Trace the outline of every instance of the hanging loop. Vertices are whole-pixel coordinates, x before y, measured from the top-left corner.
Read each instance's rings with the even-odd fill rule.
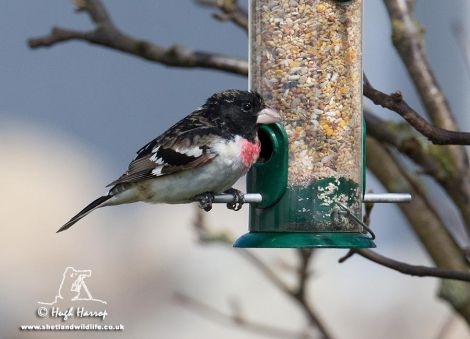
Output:
[[[373,240],[376,238],[375,233],[371,230],[372,229],[368,226],[353,214],[350,209],[349,209],[343,204],[339,202],[336,202],[336,204],[340,207],[346,212],[346,216],[363,227],[370,235],[371,236],[371,240]]]

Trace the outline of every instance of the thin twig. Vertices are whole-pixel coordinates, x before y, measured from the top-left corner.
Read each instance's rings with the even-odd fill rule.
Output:
[[[313,251],[312,249],[298,249],[297,252],[299,256],[300,261],[300,265],[297,276],[297,289],[291,290],[290,295],[292,297],[297,301],[299,305],[303,310],[312,325],[316,327],[320,332],[323,339],[332,338],[330,333],[316,313],[313,308],[310,304],[308,298],[307,290],[308,282],[310,276],[309,271],[309,265],[312,257]]]
[[[470,272],[461,272],[445,269],[434,267],[430,267],[418,265],[413,265],[383,256],[373,251],[364,249],[356,249],[355,253],[373,262],[378,264],[408,275],[422,277],[434,277],[457,280],[470,282]]]
[[[197,4],[210,7],[217,8],[221,11],[218,13],[214,13],[213,16],[216,19],[222,21],[230,21],[242,29],[246,32],[248,32],[248,14],[246,10],[239,5],[238,0],[195,0]]]
[[[408,177],[403,176],[402,165],[400,161],[389,152],[385,146],[372,137],[368,137],[366,149],[368,162],[368,167],[377,178],[384,186],[386,190],[391,191],[397,190],[409,192],[413,195],[413,201],[408,204],[402,204],[398,206],[407,218],[413,230],[435,265],[440,268],[460,272],[469,272],[468,263],[461,248],[449,232],[444,219],[426,201],[421,192],[415,189],[416,185],[409,182]],[[439,297],[444,300],[470,324],[470,285],[466,282],[447,279],[441,279],[439,286]]]
[[[58,27],[54,27],[51,31],[49,35],[40,37],[28,39],[28,43],[31,48],[49,47],[62,42],[75,40],[79,40],[106,47],[139,57],[168,66],[174,67],[191,68],[202,68],[213,69],[246,76],[248,73],[248,65],[245,60],[214,53],[194,50],[184,46],[176,45],[165,47],[159,45],[142,39],[137,39],[119,30],[113,23],[100,0],[84,0],[79,2],[80,4],[78,11],[86,11],[90,16],[96,26],[95,30],[85,32]]]
[[[457,280],[470,282],[470,272],[461,272],[438,268],[436,267],[430,267],[419,265],[414,265],[392,259],[379,254],[371,250],[363,249],[351,249],[342,257],[338,259],[338,263],[343,263],[355,254],[357,254],[365,258],[378,264],[408,275],[422,277],[434,277]]]
[[[237,249],[236,253],[240,254],[243,257],[256,267],[269,281],[275,285],[278,289],[287,294],[292,294],[292,290],[278,277],[276,273],[269,268],[261,259],[251,252],[245,249]]]
[[[437,81],[427,57],[424,42],[424,29],[416,19],[414,11],[414,1],[402,0],[383,0],[389,14],[392,30],[392,41],[408,72],[431,121],[434,126],[450,131],[457,131],[458,127],[455,118],[448,102]],[[453,191],[447,188],[447,193],[451,196],[457,206],[466,225],[467,230],[470,230],[470,210],[469,206],[470,194],[469,158],[465,148],[457,146],[447,146],[440,151],[445,155],[446,168],[451,169]],[[468,144],[465,140],[461,140],[460,145]],[[457,139],[461,138],[454,134]]]
[[[442,169],[439,162],[429,153],[429,148],[425,148],[422,137],[410,128],[404,136],[405,126],[400,126],[390,121],[383,120],[366,108],[364,111],[364,118],[366,122],[367,130],[367,134],[394,147],[401,153],[407,156],[414,162],[422,168],[421,172],[431,176],[443,185],[444,189],[448,184],[448,177],[446,171]]]
[[[464,227],[467,233],[470,233],[470,211],[468,203],[468,199],[469,190],[467,189],[468,173],[459,174],[452,162],[448,157],[448,151],[440,146],[427,144],[424,139],[417,133],[411,129],[408,124],[402,126],[392,122],[383,120],[366,109],[364,112],[364,116],[367,126],[367,135],[371,136],[396,148],[398,151],[407,156],[414,162],[421,167],[420,173],[426,174],[432,176],[436,181],[443,188],[456,204],[464,222]]]
[[[440,146],[428,144],[421,135],[412,129],[406,122],[399,124],[389,121],[385,121],[365,108],[364,113],[364,117],[367,127],[367,134],[372,137],[393,147],[413,161],[416,164],[421,167],[416,173],[428,175],[434,178],[439,185],[445,190],[454,201],[462,201],[462,215],[464,216],[468,209],[467,202],[462,198],[463,192],[460,185],[455,176],[449,173],[448,163],[443,161],[442,157],[445,152]],[[463,233],[469,232],[470,230],[465,228],[466,223],[463,224]],[[422,191],[423,200],[429,200],[424,198],[428,195]],[[418,184],[416,189],[420,189]]]
[[[364,83],[363,87],[364,95],[370,99],[376,104],[389,109],[397,113],[405,119],[409,124],[435,144],[446,145],[470,145],[470,133],[464,132],[451,131],[431,125],[412,108],[407,103],[403,98],[401,92],[398,91],[388,95],[374,88],[370,83],[366,77],[364,77]]]
[[[464,191],[459,185],[459,180],[449,174],[448,168],[448,164],[442,162],[442,153],[436,152],[435,148],[440,146],[428,145],[427,147],[421,143],[419,139],[411,133],[411,137],[407,137],[400,143],[402,147],[397,147],[403,154],[408,154],[413,161],[423,167],[425,173],[433,176],[436,180],[448,193],[454,200],[461,211],[464,222],[468,216],[470,211],[466,210],[465,206],[469,202],[460,200]],[[402,166],[400,161],[391,153],[387,151],[391,159],[395,159],[396,164],[401,176],[411,185],[413,190],[417,192],[426,206],[426,208],[439,218],[442,225],[445,225],[445,221],[440,218],[436,212],[436,208],[432,203],[423,187],[413,175]],[[462,231],[465,233],[470,231],[469,224],[465,222]],[[402,126],[400,134],[403,134],[404,128]],[[382,140],[380,137],[376,139]],[[406,152],[402,152],[405,148]],[[461,203],[464,205],[459,205]]]
[[[306,300],[307,299],[306,292],[307,286],[309,279],[310,275],[309,268],[310,261],[313,254],[313,249],[298,249],[296,251],[298,255],[300,263],[299,267],[297,271],[298,283],[297,289],[294,293],[298,296],[298,298]]]
[[[311,250],[300,250],[301,265],[298,271],[298,285],[296,289],[289,288],[268,266],[252,253],[246,250],[236,251],[247,259],[253,264],[277,287],[283,292],[292,298],[297,302],[304,312],[312,325],[318,329],[321,334],[321,338],[328,339],[332,339],[331,335],[312,307],[307,300],[306,291],[306,286],[309,275],[308,267],[311,254]]]
[[[402,0],[384,0],[384,2],[389,14],[392,27],[392,41],[398,52],[411,77],[419,95],[432,121],[435,126],[451,130],[457,130],[457,125],[446,98],[443,93],[433,73],[425,52],[424,43],[424,30],[414,15],[414,1]]]
[[[369,227],[371,220],[371,214],[373,209],[375,205],[373,202],[367,202],[364,204],[365,210],[365,214],[364,212],[363,220],[364,224],[368,225]]]
[[[238,326],[246,330],[263,335],[276,338],[305,338],[305,334],[292,331],[281,328],[255,322],[246,319],[239,314],[236,313],[230,314],[225,313],[194,298],[180,293],[174,293],[175,300],[182,305],[194,310],[196,314],[209,318],[217,322],[223,323],[225,324]]]
[[[346,254],[338,259],[338,263],[343,263],[354,255],[357,252],[353,249],[350,249]]]
[[[384,256],[370,250],[364,249],[350,249],[346,255],[338,259],[338,263],[343,263],[355,254],[357,254],[378,264],[395,270],[408,275],[423,277],[435,277],[465,281],[470,281],[470,272],[462,272],[435,267],[430,267],[418,265],[413,265],[395,260]],[[433,207],[420,186],[414,182],[414,181],[404,169],[399,166],[398,162],[395,163],[400,173],[409,183],[420,198],[422,202],[429,210],[434,211],[434,205]],[[364,222],[369,225],[370,222],[370,217],[373,206],[366,206],[366,212],[364,216]],[[391,157],[390,153],[387,154]]]
[[[404,0],[383,0],[389,14],[392,27],[392,39],[398,53],[407,69],[419,96],[434,126],[451,131],[457,131],[458,127],[455,119],[447,100],[438,83],[427,57],[424,42],[424,29],[416,19],[413,9],[413,3],[409,3]],[[466,230],[470,233],[470,192],[469,159],[465,148],[458,146],[447,146],[439,150],[441,161],[450,172],[448,175],[446,191],[456,205],[465,224]],[[468,144],[462,140],[461,144]]]
[[[265,263],[251,251],[244,249],[237,249],[235,252],[251,263],[256,268],[275,286],[282,292],[293,299],[305,313],[311,325],[318,329],[323,339],[331,339],[332,336],[320,319],[308,301],[306,290],[307,283],[310,276],[309,265],[312,254],[312,250],[298,250],[300,258],[300,266],[297,271],[297,284],[296,288],[291,288]],[[205,243],[223,243],[229,245],[233,244],[233,240],[226,236],[221,236],[220,232],[215,232],[209,228],[201,211],[197,208],[197,214],[193,224],[194,228],[198,234],[199,240]]]

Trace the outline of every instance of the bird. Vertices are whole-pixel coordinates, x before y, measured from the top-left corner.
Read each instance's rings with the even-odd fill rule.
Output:
[[[138,150],[137,155],[130,163],[126,172],[108,185],[109,191],[89,204],[62,226],[56,233],[66,230],[97,208],[137,202],[179,204],[199,201],[199,206],[206,211],[211,210],[215,194],[226,193],[234,195],[234,202],[226,204],[229,209],[239,210],[243,203],[243,194],[231,186],[246,173],[259,157],[261,145],[258,136],[258,128],[260,124],[271,124],[281,121],[281,116],[276,110],[267,106],[259,92],[230,89],[212,94],[205,103],[157,137]]]

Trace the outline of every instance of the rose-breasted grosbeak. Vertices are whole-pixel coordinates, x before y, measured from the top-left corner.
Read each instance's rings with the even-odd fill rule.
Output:
[[[201,207],[207,210],[211,210],[214,194],[226,192],[234,194],[235,202],[226,205],[232,209],[238,210],[243,202],[239,191],[231,187],[256,161],[260,152],[260,145],[257,134],[259,124],[268,124],[280,121],[280,116],[276,111],[266,106],[262,98],[258,93],[238,90],[227,90],[211,96],[204,105],[196,110],[140,149],[126,172],[107,187],[112,186],[107,195],[98,198],[87,206],[56,232],[60,232],[69,228],[82,218],[97,208],[141,201],[153,203],[169,203],[173,204],[199,201]]]

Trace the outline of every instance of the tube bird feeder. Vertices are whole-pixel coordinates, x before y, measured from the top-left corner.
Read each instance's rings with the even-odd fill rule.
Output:
[[[250,87],[262,95],[268,105],[278,110],[283,118],[283,124],[262,126],[259,133],[262,149],[260,159],[248,174],[247,192],[261,193],[263,201],[250,205],[249,232],[236,241],[234,247],[319,247],[360,248],[375,247],[373,240],[365,234],[361,223],[364,176],[363,159],[362,74],[362,0],[251,0],[249,11],[250,15]]]

